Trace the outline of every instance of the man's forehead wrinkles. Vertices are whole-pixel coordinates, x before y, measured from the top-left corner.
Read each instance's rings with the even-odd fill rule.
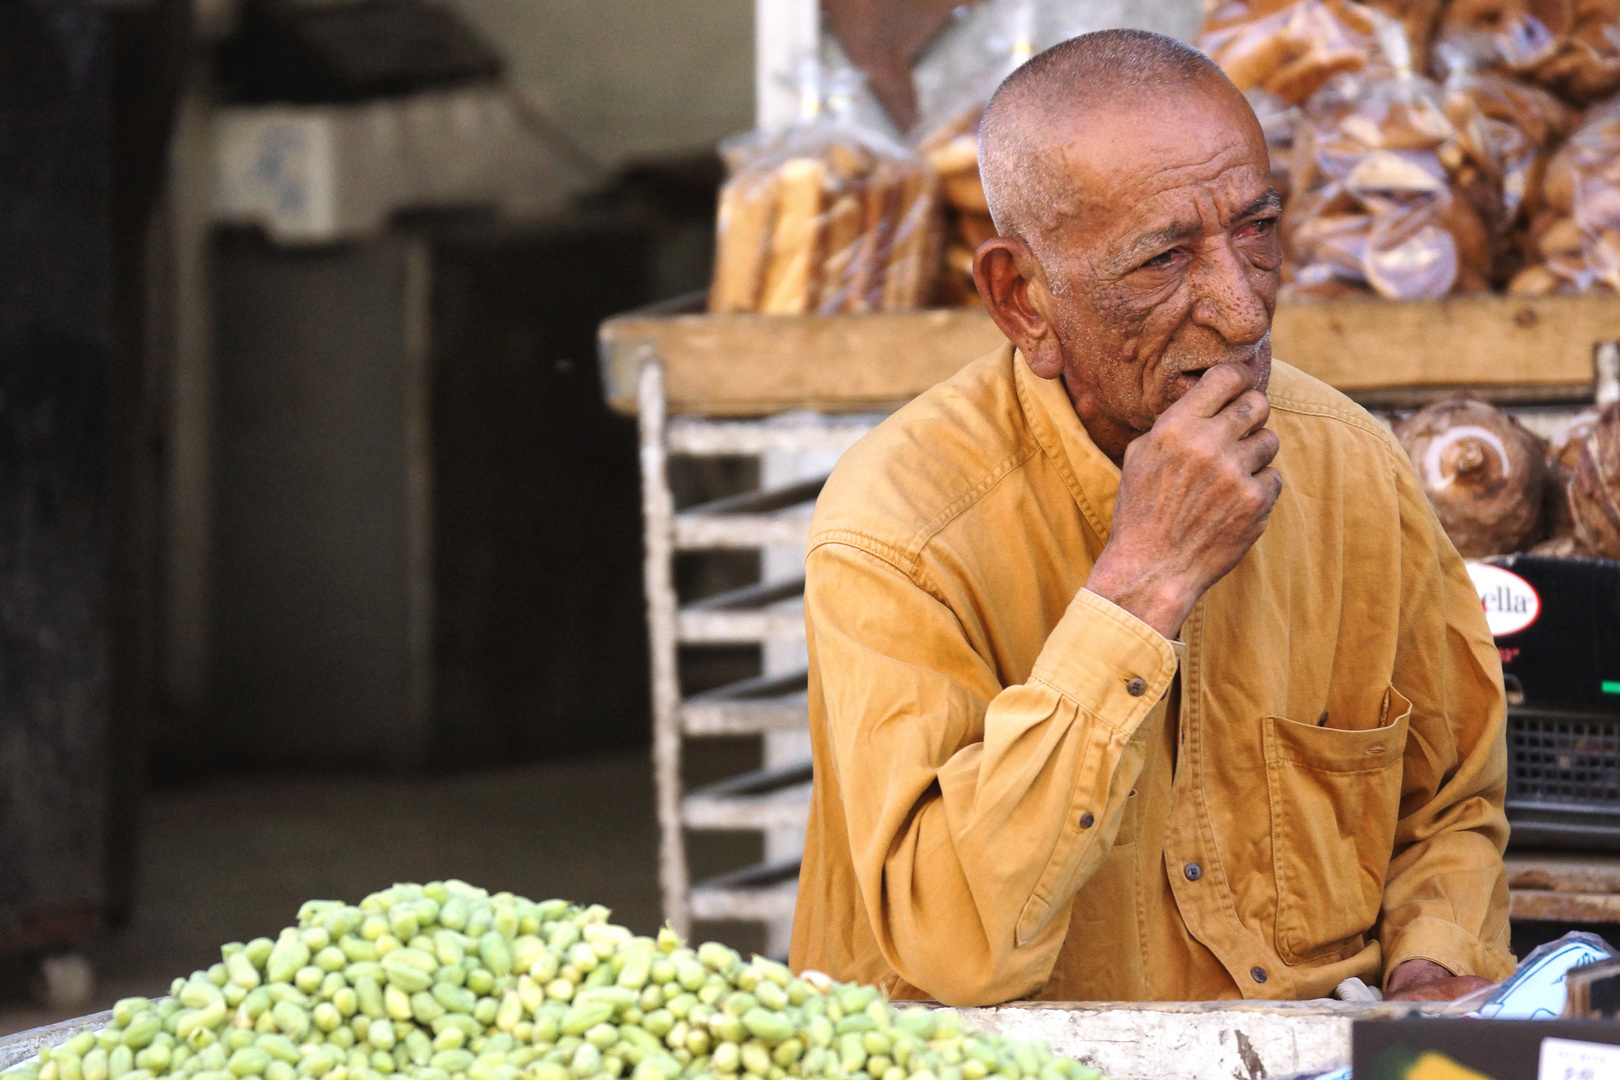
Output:
[[[1235,155],[1241,156],[1243,148],[1239,145],[1230,145],[1220,149],[1207,158],[1193,162],[1187,162],[1164,169],[1163,174],[1168,175],[1174,175],[1194,171],[1203,170]],[[1230,169],[1234,165],[1223,165],[1216,170],[1216,175]]]
[[[1147,173],[1142,177],[1151,187],[1150,197],[1182,189],[1208,188],[1212,189],[1223,188],[1241,179],[1236,175],[1253,167],[1253,162],[1245,158],[1220,164],[1218,168],[1209,168],[1226,156],[1221,156],[1196,165],[1170,167]]]
[[[1202,186],[1184,186],[1180,196],[1170,201],[1180,204],[1157,213],[1150,207],[1134,208],[1103,243],[1108,253],[1101,261],[1111,271],[1116,273],[1135,268],[1137,264],[1187,240],[1224,231],[1234,222],[1280,205],[1277,194],[1268,184],[1257,196],[1251,190],[1240,193],[1211,192]]]
[[[1222,190],[1200,185],[1179,185],[1172,189],[1151,193],[1137,203],[1122,206],[1120,218],[1112,232],[1116,240],[1152,235],[1196,232],[1209,221],[1225,222],[1260,208],[1274,193],[1269,184]]]
[[[1269,173],[1264,173],[1249,162],[1237,162],[1206,178],[1178,178],[1166,172],[1151,178],[1151,188],[1130,201],[1113,203],[1140,227],[1149,216],[1183,218],[1188,217],[1201,202],[1230,207],[1234,211],[1246,205],[1271,186]]]

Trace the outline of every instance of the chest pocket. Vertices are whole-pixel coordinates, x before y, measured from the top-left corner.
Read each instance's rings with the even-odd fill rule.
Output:
[[[1412,704],[1391,687],[1384,698],[1379,726],[1361,731],[1313,726],[1273,715],[1262,718],[1278,903],[1275,935],[1279,955],[1288,963],[1339,959],[1360,949],[1379,911],[1399,813],[1403,756]]]

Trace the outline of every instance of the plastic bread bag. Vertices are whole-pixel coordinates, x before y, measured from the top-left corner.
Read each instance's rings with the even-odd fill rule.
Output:
[[[1299,265],[1283,292],[1287,297],[1353,295],[1370,291],[1391,299],[1427,299],[1451,293],[1459,277],[1458,247],[1453,235],[1446,227],[1446,211],[1454,205],[1448,192],[1433,197],[1391,201],[1371,213],[1318,216],[1300,227],[1292,242]]]
[[[940,286],[941,300],[948,305],[959,306],[980,302],[972,279],[972,263],[977,246],[996,234],[979,171],[977,156],[979,122],[988,92],[983,100],[976,99],[963,105],[929,130],[916,149],[939,178],[945,219],[944,228],[945,245],[944,271]]]
[[[1445,69],[1444,110],[1458,132],[1460,147],[1483,173],[1502,188],[1504,216],[1510,222],[1522,212],[1535,213],[1534,198],[1540,189],[1540,175],[1551,147],[1566,136],[1575,125],[1575,112],[1549,91],[1496,72],[1475,70],[1468,57],[1443,45],[1437,48],[1436,67]]]
[[[1596,100],[1620,89],[1620,0],[1451,0],[1441,16],[1436,45],[1467,53],[1474,68],[1496,67],[1531,80],[1577,104]]]
[[[1378,22],[1392,22],[1401,28],[1408,50],[1423,54],[1438,8],[1438,0],[1413,0],[1365,5],[1348,0],[1228,0],[1211,4],[1196,45],[1219,64],[1241,91],[1260,89],[1285,104],[1300,104],[1341,73],[1388,74],[1398,63],[1383,55]]]
[[[939,178],[944,214],[944,241],[946,246],[940,291],[942,302],[953,307],[979,303],[972,276],[972,262],[978,245],[996,234],[979,172],[977,156],[979,122],[984,102],[967,104],[930,131],[918,146],[918,151]]]
[[[1291,259],[1284,295],[1318,295],[1365,289],[1390,298],[1417,299],[1490,288],[1494,238],[1501,225],[1500,192],[1472,162],[1458,127],[1479,128],[1479,118],[1462,97],[1449,115],[1439,86],[1412,71],[1401,25],[1375,12],[1381,52],[1394,66],[1391,75],[1339,75],[1304,105],[1305,120],[1297,132],[1291,170],[1294,193],[1288,205],[1283,240]]]
[[[1256,88],[1247,92],[1246,96],[1260,123],[1267,142],[1273,183],[1280,197],[1286,202],[1292,190],[1291,162],[1297,128],[1303,121],[1303,115],[1298,106],[1285,103],[1262,89]]]
[[[717,229],[717,254],[709,307],[715,313],[752,312],[775,314],[832,313],[916,308],[929,301],[939,252],[937,177],[919,158],[884,137],[854,123],[847,107],[854,73],[840,73],[829,81],[831,109],[823,110],[821,93],[806,90],[800,121],[782,132],[747,134],[721,147],[731,172],[721,192]]]
[[[972,260],[979,245],[996,234],[978,168],[978,134],[983,111],[998,85],[1035,52],[1036,10],[1033,0],[1005,0],[988,5],[979,17],[988,33],[970,37],[979,48],[955,58],[952,85],[935,92],[936,103],[926,111],[916,127],[916,150],[939,177],[945,217],[944,273],[940,284],[941,302],[956,306],[980,303],[972,278]]]
[[[1456,145],[1448,151],[1453,187],[1479,209],[1491,231],[1492,258],[1490,276],[1493,287],[1506,287],[1527,263],[1540,261],[1527,244],[1531,220],[1541,209],[1542,178],[1553,146],[1569,133],[1576,113],[1550,92],[1497,71],[1476,71],[1469,56],[1444,43],[1437,47],[1434,69],[1446,71],[1442,105],[1456,132]]]
[[[1539,194],[1539,209],[1530,222],[1528,241],[1529,254],[1536,261],[1514,278],[1509,291],[1525,296],[1556,292],[1584,292],[1598,287],[1620,292],[1620,97],[1591,107],[1572,136],[1548,159]]]

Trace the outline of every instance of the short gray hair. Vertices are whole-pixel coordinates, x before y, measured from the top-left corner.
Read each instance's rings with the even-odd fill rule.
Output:
[[[1054,222],[1068,205],[1062,179],[1051,166],[1038,132],[1056,117],[1122,99],[1168,99],[1212,75],[1225,79],[1218,66],[1203,53],[1169,36],[1141,30],[1111,29],[1078,36],[1039,53],[1002,81],[983,113],[979,142],[979,167],[989,208],[999,234],[1024,240],[1039,251],[1041,224]]]

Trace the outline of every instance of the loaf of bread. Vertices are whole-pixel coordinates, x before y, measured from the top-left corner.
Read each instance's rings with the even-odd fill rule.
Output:
[[[771,314],[801,314],[809,311],[818,295],[818,273],[824,246],[822,242],[827,224],[823,212],[827,191],[828,170],[824,162],[816,158],[791,157],[781,165],[776,174],[777,205],[768,261],[758,311]]]
[[[771,240],[776,217],[779,185],[775,171],[766,171],[744,183],[735,181],[724,186],[720,194],[718,211],[716,268],[710,294],[710,310],[717,313],[751,312],[759,309],[761,298],[761,288],[771,253]]]
[[[732,172],[720,194],[715,268],[709,306],[716,313],[752,312],[787,315],[903,309],[928,303],[940,253],[938,179],[923,160],[843,122],[816,121],[771,138],[757,137],[746,151],[726,154]]]
[[[900,198],[904,188],[904,173],[888,162],[878,162],[864,188],[862,234],[857,244],[849,275],[848,295],[842,310],[853,312],[881,310],[885,280],[885,268],[889,265],[893,242],[894,224],[900,210]]]
[[[845,309],[850,293],[852,270],[862,236],[865,217],[865,179],[852,181],[837,198],[827,212],[827,225],[823,244],[824,258],[821,269],[816,311],[840,311]]]

